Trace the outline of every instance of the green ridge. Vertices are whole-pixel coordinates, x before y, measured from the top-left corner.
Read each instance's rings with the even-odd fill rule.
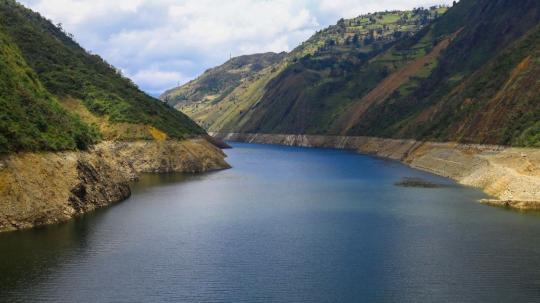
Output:
[[[5,35],[20,52],[19,56],[26,62],[29,78],[33,77],[43,85],[31,98],[23,102],[32,102],[27,107],[40,107],[36,104],[45,102],[52,111],[65,116],[65,111],[59,110],[57,102],[46,101],[46,91],[59,99],[72,98],[82,100],[84,104],[94,115],[106,117],[110,123],[126,123],[155,127],[173,138],[184,138],[198,134],[203,134],[204,130],[186,116],[160,101],[147,95],[117,70],[97,55],[89,54],[58,26],[12,0],[0,0],[0,25]],[[50,149],[57,150],[73,148],[73,144],[59,137],[60,144],[51,135],[44,139],[36,135],[34,140],[42,143],[15,145],[8,147],[4,144],[3,150],[33,150]],[[8,92],[14,86],[3,80],[2,103],[15,103],[14,92]],[[62,125],[53,125],[58,118],[47,119],[47,129],[53,130]],[[14,115],[8,108],[3,107],[4,115]],[[94,138],[96,136],[87,131],[86,137]],[[78,130],[91,129],[87,126],[80,126]],[[18,71],[3,71],[4,75]],[[19,122],[23,128],[26,122]],[[81,140],[88,143],[93,140]],[[142,139],[133,137],[125,139]],[[86,144],[75,144],[82,147]],[[63,118],[68,120],[73,118]]]

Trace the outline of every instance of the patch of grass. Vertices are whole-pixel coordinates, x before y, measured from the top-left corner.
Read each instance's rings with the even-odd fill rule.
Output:
[[[524,129],[520,135],[514,139],[514,145],[540,148],[540,121],[538,121],[531,126]]]

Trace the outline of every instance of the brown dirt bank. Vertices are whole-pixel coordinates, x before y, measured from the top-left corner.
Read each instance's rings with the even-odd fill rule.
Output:
[[[126,199],[130,194],[129,181],[135,180],[140,173],[188,172],[193,173],[222,169],[231,167],[224,161],[225,155],[221,150],[202,138],[181,141],[167,140],[168,141],[102,142],[87,152],[33,153],[12,154],[0,158],[0,232],[22,229],[65,221],[79,214]]]
[[[413,167],[451,178],[464,185],[481,188],[488,194],[496,198],[480,202],[493,205],[506,206],[521,209],[540,209],[540,149],[512,148],[501,146],[451,143],[420,142],[413,140],[401,140],[365,137],[266,134],[214,133],[213,135],[221,139],[232,141],[312,147],[338,148],[355,150],[360,153],[370,154],[401,161]]]

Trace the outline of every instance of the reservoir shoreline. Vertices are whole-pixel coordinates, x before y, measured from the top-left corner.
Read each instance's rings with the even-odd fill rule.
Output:
[[[409,167],[399,162],[332,148],[310,148],[242,143],[232,143],[233,149],[225,151],[232,169],[200,174],[141,174],[138,181],[131,184],[132,195],[126,201],[54,226],[18,232],[0,234],[0,292],[5,302],[32,302],[39,297],[45,302],[263,302],[355,302],[360,298],[367,302],[523,302],[540,300],[535,281],[540,281],[540,262],[534,257],[540,249],[540,242],[534,240],[540,232],[540,221],[537,213],[523,213],[482,205],[475,202],[487,196],[478,189],[458,185],[450,179]],[[438,187],[398,186],[404,180],[420,180]]]
[[[4,232],[24,229],[67,221],[74,217],[105,206],[127,199],[131,194],[130,182],[136,180],[141,173],[167,173],[171,172],[196,173],[231,168],[225,160],[226,154],[203,137],[184,140],[144,141],[123,142],[119,141],[105,141],[93,147],[88,151],[29,153],[10,154],[0,159],[0,232]]]
[[[496,206],[509,207],[521,210],[540,210],[540,149],[524,148],[513,148],[504,146],[472,144],[429,142],[423,142],[405,139],[392,139],[368,137],[279,134],[209,133],[213,136],[226,141],[308,147],[332,148],[353,150],[362,154],[367,154],[400,161],[412,167],[452,179],[463,185],[479,188],[495,199],[484,199],[479,202]]]

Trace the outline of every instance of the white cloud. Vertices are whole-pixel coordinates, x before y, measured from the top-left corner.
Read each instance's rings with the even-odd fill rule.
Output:
[[[110,13],[114,11],[127,12],[136,12],[138,7],[142,4],[144,0],[115,0],[117,1],[99,0],[86,1],[82,0],[47,0],[45,1],[25,1],[30,3],[32,8],[40,12],[44,12],[48,17],[56,20],[60,20],[70,25],[74,25],[94,18],[110,15]]]
[[[134,75],[127,75],[136,83],[144,83],[146,87],[146,91],[152,95],[156,96],[163,92],[163,87],[172,87],[185,82],[189,80],[189,77],[186,76],[179,72],[167,71],[163,71],[159,69],[155,68],[150,68],[137,71]]]
[[[289,51],[316,31],[335,22],[342,17],[347,18],[374,11],[411,8],[436,4],[450,4],[451,0],[274,0],[114,0],[22,0],[23,4],[39,12],[56,23],[63,23],[65,29],[74,34],[76,39],[86,48],[102,56],[111,63],[125,71],[140,87],[150,93],[155,94],[195,77],[207,68],[223,63],[229,56],[270,51]]]

